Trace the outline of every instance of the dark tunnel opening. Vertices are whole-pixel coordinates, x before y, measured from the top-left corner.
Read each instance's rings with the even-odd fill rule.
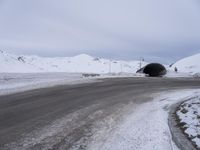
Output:
[[[151,77],[157,77],[165,75],[167,71],[166,72],[166,68],[161,64],[157,63],[153,63],[146,65],[142,70],[142,72],[150,76]]]

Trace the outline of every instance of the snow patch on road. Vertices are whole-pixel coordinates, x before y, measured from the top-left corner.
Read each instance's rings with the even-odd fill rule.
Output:
[[[121,122],[117,124],[110,125],[115,127],[111,131],[106,130],[98,132],[98,136],[94,136],[89,145],[87,149],[91,150],[95,149],[96,150],[102,150],[100,149],[109,150],[150,150],[176,150],[178,149],[175,145],[172,140],[170,131],[168,125],[168,117],[169,107],[173,104],[178,102],[186,98],[186,97],[190,97],[197,93],[200,93],[200,90],[180,90],[182,91],[164,92],[166,93],[156,94],[156,98],[153,101],[145,103],[136,107],[130,104],[129,107],[133,106]]]

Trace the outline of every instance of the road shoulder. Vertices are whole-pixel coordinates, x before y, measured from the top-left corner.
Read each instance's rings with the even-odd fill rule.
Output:
[[[170,109],[168,120],[168,124],[171,132],[172,138],[172,139],[178,147],[179,148],[182,150],[196,150],[196,149],[183,133],[183,132],[178,125],[177,118],[176,119],[176,114],[175,114],[177,109],[183,102],[183,101],[172,105]]]

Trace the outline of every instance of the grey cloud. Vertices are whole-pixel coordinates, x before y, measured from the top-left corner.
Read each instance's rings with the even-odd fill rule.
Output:
[[[111,58],[131,60],[142,56],[151,61],[161,61],[166,63],[175,61],[180,58],[200,52],[200,32],[199,28],[200,24],[200,4],[198,0],[150,0],[100,0],[102,1],[86,0],[82,1],[78,0],[21,0],[17,1],[13,0],[0,0],[0,48],[16,53],[34,54],[46,56],[64,56],[73,55],[81,53],[87,53],[96,56]]]

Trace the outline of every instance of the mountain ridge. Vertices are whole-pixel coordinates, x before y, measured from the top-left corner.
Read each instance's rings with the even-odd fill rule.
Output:
[[[0,53],[0,72],[3,73],[19,73],[40,72],[59,72],[80,73],[113,73],[117,73],[121,72],[130,73],[135,73],[139,67],[139,61],[135,60],[136,61],[111,60],[98,57],[93,57],[87,54],[81,54],[71,57],[42,57],[34,55],[19,55],[11,54],[1,50]],[[148,63],[144,62],[142,64],[143,66],[147,64]]]

